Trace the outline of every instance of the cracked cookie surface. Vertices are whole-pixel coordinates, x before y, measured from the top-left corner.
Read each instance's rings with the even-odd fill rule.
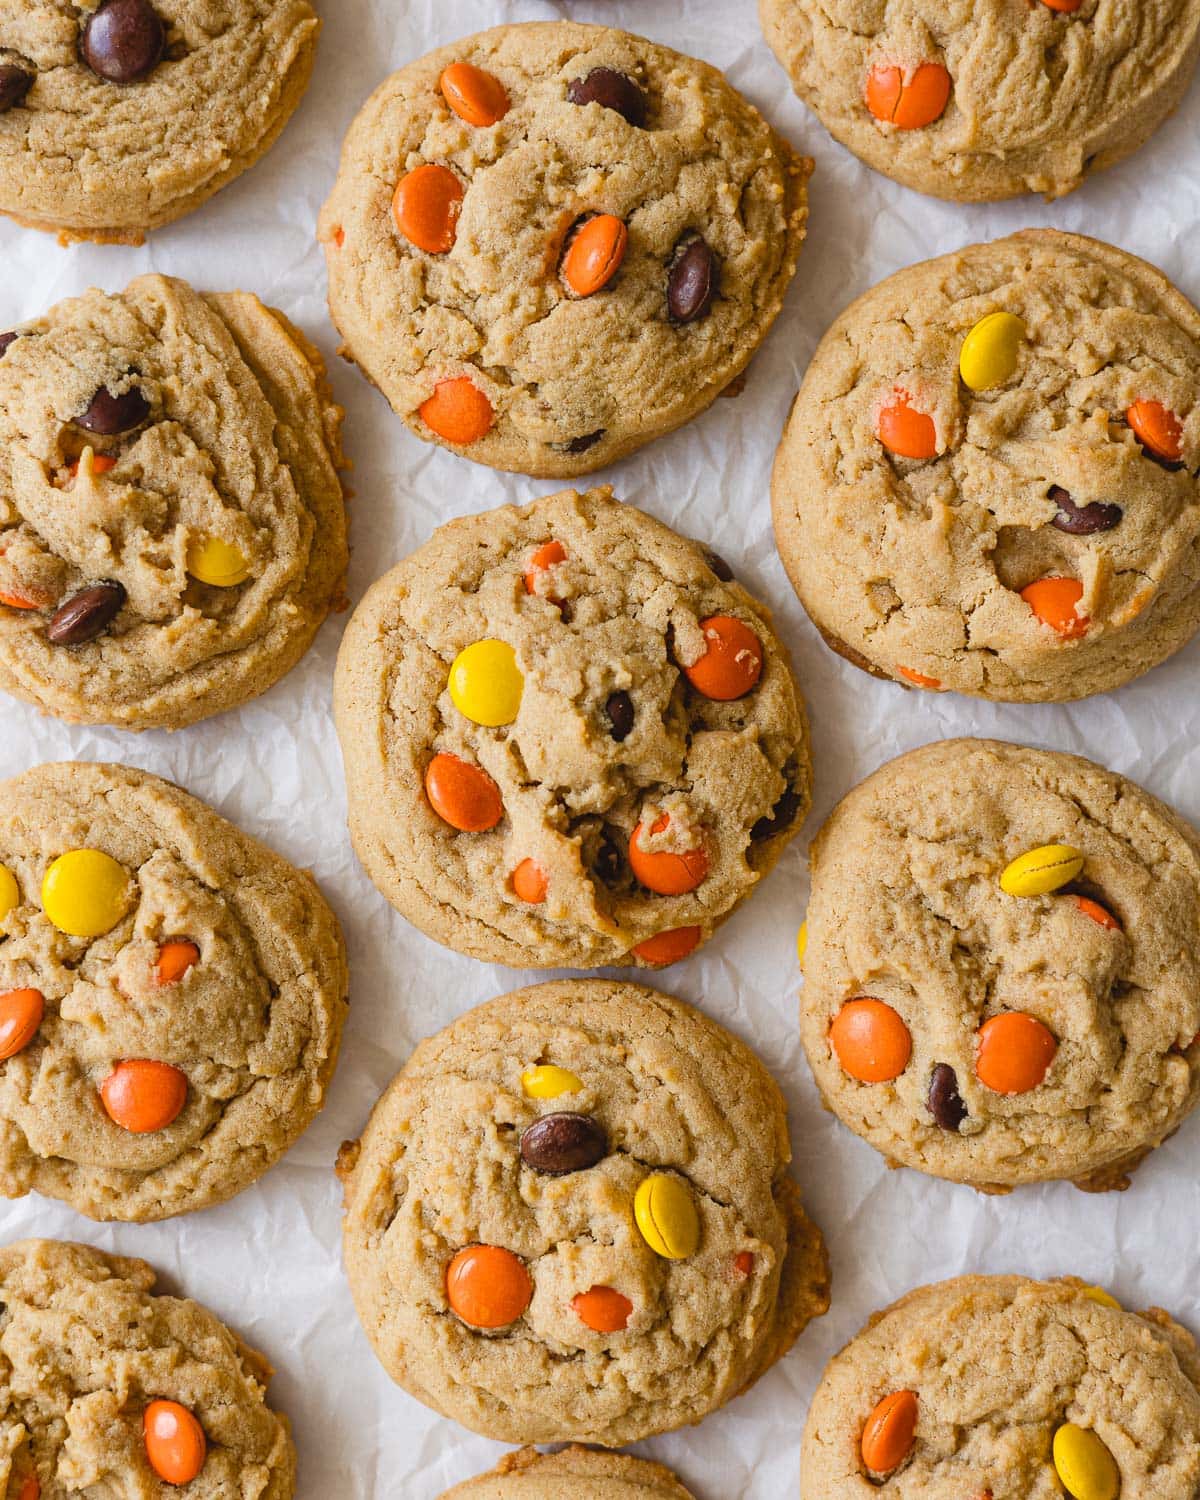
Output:
[[[955,740],[932,744],[886,764],[842,800],[814,841],[801,1017],[803,1043],[826,1105],[891,1161],[993,1191],[1040,1180],[1067,1178],[1088,1189],[1126,1186],[1128,1170],[1179,1126],[1200,1095],[1200,836],[1176,814],[1128,780],[1081,758],[987,740]],[[865,1082],[842,1066],[832,1026],[846,1003],[863,996],[880,1001],[902,1019],[912,1052],[894,1078]],[[1038,1083],[1018,1076],[1021,1091],[996,1091],[982,1048],[996,1043],[991,1018],[1015,1014],[1032,1018],[1049,1033],[1018,1023],[1051,1057]],[[1076,878],[1040,895],[1008,895],[999,882],[1012,860],[1047,846],[1062,846],[1083,856]]]
[[[154,275],[136,279],[119,295],[92,290],[6,335],[0,367],[0,687],[67,721],[174,729],[265,692],[300,659],[341,591],[348,556],[343,495],[339,479],[341,411],[333,402],[319,354],[287,321],[248,293],[198,294],[181,281]]]
[[[122,83],[96,72],[85,60],[87,24],[102,7],[96,0],[6,0],[0,7],[0,66],[18,69],[30,82],[17,102],[0,110],[0,211],[31,227],[59,231],[61,238],[141,243],[144,233],[180,218],[258,160],[273,143],[302,98],[311,73],[320,23],[307,0],[153,0],[152,10],[165,32],[161,58],[147,51],[148,70]],[[128,66],[137,46],[130,27],[123,48],[111,48],[112,71]]]
[[[450,1489],[441,1500],[561,1500],[568,1495],[574,1500],[692,1500],[691,1494],[664,1466],[624,1454],[603,1453],[576,1446],[557,1453],[541,1453],[530,1447],[504,1457],[495,1470]]]
[[[803,704],[767,611],[730,577],[728,565],[603,489],[573,491],[451,522],[372,587],[356,610],[339,651],[334,710],[346,768],[352,840],[361,861],[387,899],[429,936],[473,957],[534,967],[670,962],[693,950],[774,865],[811,803],[811,766]],[[453,699],[452,681],[481,645],[508,658],[512,720],[488,726],[467,716],[481,710]],[[714,657],[704,623],[731,620],[761,664],[760,676],[736,699],[714,700],[707,677],[689,678]],[[492,802],[485,818],[448,823],[433,777],[447,766],[477,783]],[[532,869],[539,878],[531,890],[522,877]]]
[[[345,1260],[356,1307],[377,1354],[392,1377],[418,1399],[486,1436],[513,1442],[583,1441],[615,1446],[696,1421],[744,1389],[785,1352],[806,1323],[828,1307],[828,1266],[820,1234],[803,1213],[792,1178],[783,1096],[746,1046],[689,1006],[637,985],[577,980],[549,982],[484,1004],[420,1046],[378,1103],[361,1140],[344,1147],[338,1166],[346,1187]],[[474,1245],[523,1268],[525,1307],[489,1332],[467,1323],[449,1286],[460,1250]],[[592,1165],[571,1170],[529,1144],[551,1116],[589,1121]],[[679,1216],[661,1218],[678,1258],[667,1258],[645,1238],[640,1200],[650,1178],[671,1183]],[[600,1291],[622,1300],[622,1316],[598,1329],[584,1299]],[[690,1212],[693,1238],[683,1244],[678,1222]]]
[[[795,270],[807,216],[806,180],[810,169],[713,67],[613,28],[556,22],[503,26],[459,41],[409,65],[378,86],[347,134],[338,180],[319,220],[329,268],[330,310],[350,356],[416,433],[493,467],[549,477],[571,477],[602,467],[698,414],[741,373],[774,321]],[[609,215],[628,231],[619,266],[602,289],[577,297],[559,271],[570,233],[591,215]],[[397,186],[417,169],[453,174],[442,185],[459,200],[425,251],[400,232],[392,211]],[[491,126],[473,126],[452,109],[439,85],[446,68],[465,65],[488,74],[503,96],[483,118],[504,110]],[[454,433],[426,405],[441,381],[468,381],[470,401],[484,412],[475,430]],[[707,297],[698,279],[687,296],[669,300],[669,283],[688,247],[707,245]]]
[[[73,1495],[154,1496],[180,1492],[163,1482],[149,1462],[142,1426],[149,1403],[165,1400],[181,1404],[201,1425],[208,1446],[202,1467],[185,1492],[199,1500],[220,1500],[233,1494],[263,1500],[290,1500],[295,1491],[296,1461],[288,1420],[265,1405],[271,1366],[205,1308],[192,1301],[153,1292],[156,1274],[144,1261],[105,1254],[82,1245],[48,1240],[28,1240],[0,1248],[0,1349],[4,1371],[0,1397],[0,1495],[23,1500],[35,1475],[44,1500]]]
[[[346,1010],[347,970],[340,928],[313,880],[176,786],[130,768],[69,762],[42,766],[4,783],[0,831],[0,1044],[0,1191],[11,1198],[38,1190],[96,1219],[156,1220],[225,1200],[262,1175],[295,1141],[320,1109],[333,1071]],[[96,898],[97,884],[58,863],[58,876],[46,881],[61,855],[88,850],[113,884],[94,937],[74,936],[59,926]],[[31,1004],[37,1026],[14,1053],[12,1014]]]
[[[1052,1440],[1063,1423],[1094,1433],[1116,1462],[1121,1500],[1192,1500],[1200,1483],[1200,1365],[1193,1337],[1158,1308],[1139,1315],[1097,1301],[1079,1281],[1039,1282],[1016,1276],[967,1276],[915,1290],[872,1319],[827,1368],[809,1411],[802,1448],[802,1490],[827,1500],[869,1500],[880,1493],[881,1475],[869,1476],[859,1448],[865,1422],[882,1396],[905,1389],[917,1396],[916,1440],[902,1464],[888,1475],[883,1492],[900,1500],[956,1500],[988,1495],[994,1500],[1057,1500],[1065,1493],[1051,1457]]]
[[[1145,142],[1181,101],[1200,55],[1200,0],[1143,0],[1133,8],[1119,0],[1082,0],[1076,6],[1033,0],[758,0],[764,33],[799,94],[834,137],[873,168],[916,190],[963,202],[996,200],[1031,191],[1057,198],[1078,186],[1085,176],[1124,159]],[[885,91],[871,109],[868,84],[875,69],[896,69],[908,88],[922,67],[944,71],[940,93],[928,107],[905,113]]]
[[[1047,230],[1027,231],[902,270],[864,295],[835,321],[814,356],[783,435],[771,485],[780,555],[803,604],[830,645],[867,670],[902,681],[1008,701],[1064,701],[1110,690],[1158,664],[1188,641],[1200,622],[1200,314],[1154,267],[1096,240]],[[995,313],[1017,321],[1022,332],[1007,348],[1012,367],[991,387],[973,391],[959,372],[964,344]],[[887,416],[924,425],[928,445],[902,444],[926,458],[903,457],[884,444]],[[1065,605],[1037,597],[1045,586],[1068,591]]]

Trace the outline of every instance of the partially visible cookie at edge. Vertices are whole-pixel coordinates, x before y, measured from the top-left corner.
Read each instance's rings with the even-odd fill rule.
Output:
[[[1064,701],[1111,690],[1166,660],[1200,627],[1200,313],[1155,267],[1103,242],[1053,230],[1030,230],[903,269],[865,293],[835,320],[815,353],[782,436],[771,485],[779,553],[802,602],[822,634],[847,658],[903,684],[1006,701]]]
[[[259,1500],[291,1500],[296,1487],[296,1457],[288,1420],[265,1404],[272,1369],[266,1360],[196,1302],[154,1291],[157,1274],[145,1262],[66,1242],[32,1239],[0,1247],[0,1329],[6,1377],[0,1392],[0,1488],[14,1500],[81,1492],[156,1495],[182,1486],[198,1500],[253,1494]]]
[[[301,658],[330,609],[340,603],[348,557],[340,439],[342,412],[334,401],[319,353],[283,316],[246,292],[200,294],[180,280],[149,274],[115,295],[93,289],[0,337],[0,687],[69,722],[116,724],[124,728],[179,727],[241,703],[271,687]]]
[[[574,1445],[556,1453],[542,1453],[530,1447],[505,1456],[494,1470],[458,1485],[443,1494],[442,1500],[564,1500],[569,1495],[571,1500],[695,1500],[689,1491],[662,1465],[621,1453],[606,1453]]]
[[[320,22],[307,0],[222,0],[221,5],[197,5],[191,0],[86,0],[72,7],[55,0],[20,0],[0,12],[0,211],[27,226],[57,232],[60,239],[141,244],[145,234],[187,214],[252,165],[270,148],[299,104],[311,77]]]
[[[347,1005],[347,965],[341,930],[314,880],[173,784],[123,766],[66,762],[38,767],[2,784],[0,819],[0,1192],[11,1198],[38,1191],[96,1219],[155,1220],[221,1202],[248,1186],[284,1154],[321,1109],[336,1062]]]
[[[416,434],[490,466],[546,477],[573,477],[602,467],[694,417],[737,379],[773,323],[795,270],[805,230],[810,161],[798,156],[714,67],[622,30],[563,21],[501,26],[443,47],[387,78],[369,98],[347,134],[338,178],[318,225],[328,262],[330,311],[351,357]]]
[[[347,776],[351,833],[357,854],[388,901],[430,936],[470,956],[520,966],[589,968],[624,962],[658,967],[693,952],[770,871],[810,808],[812,776],[804,705],[767,610],[735,580],[729,564],[601,488],[581,494],[569,491],[451,522],[369,589],[344,633],[335,682],[335,715]]]
[[[995,200],[1033,191],[1055,199],[1075,189],[1087,176],[1121,161],[1142,146],[1182,101],[1200,55],[1200,0],[1140,0],[1135,19],[1119,0],[882,0],[759,0],[760,17],[767,40],[799,93],[834,137],[871,167],[918,191],[964,202]]]
[[[900,1500],[1057,1500],[1065,1493],[1140,1500],[1192,1500],[1200,1483],[1200,1361],[1193,1336],[1157,1308],[1140,1315],[1122,1310],[1109,1293],[1073,1278],[1048,1283],[1014,1275],[970,1275],[915,1289],[871,1320],[828,1365],[810,1407],[802,1443],[802,1493],[826,1500],[869,1500],[883,1492]]]
[[[700,1420],[755,1382],[829,1304],[829,1267],[821,1235],[804,1213],[790,1164],[785,1101],[773,1080],[747,1046],[691,1006],[640,986],[594,979],[548,982],[483,1004],[420,1045],[379,1101],[360,1140],[344,1146],[338,1165],[345,1188],[344,1254],[355,1305],[374,1350],[392,1378],[417,1399],[483,1435],[510,1442],[588,1442],[614,1447]]]

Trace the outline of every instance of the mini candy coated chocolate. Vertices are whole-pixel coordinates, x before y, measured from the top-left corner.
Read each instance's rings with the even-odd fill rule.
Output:
[[[1008,895],[1019,897],[1033,897],[1050,893],[1075,880],[1084,869],[1084,855],[1078,850],[1062,844],[1050,844],[1029,850],[1015,858],[1006,866],[1000,877],[1000,888]]]
[[[550,1064],[540,1064],[523,1071],[521,1082],[523,1090],[528,1097],[542,1099],[554,1098],[566,1093],[581,1092],[584,1086],[576,1074],[566,1069]]]
[[[557,1176],[588,1169],[603,1159],[608,1153],[608,1141],[603,1127],[591,1116],[567,1112],[557,1112],[541,1117],[525,1130],[520,1139],[520,1155],[525,1164],[544,1174]]]
[[[458,653],[450,669],[448,683],[451,698],[459,712],[475,723],[490,727],[507,725],[517,718],[523,691],[523,678],[511,646],[501,640],[485,639],[471,644]]]
[[[161,60],[166,42],[166,28],[149,0],[103,0],[84,26],[81,41],[81,54],[94,73],[107,81],[121,85],[132,84],[145,77]]]
[[[186,1485],[199,1476],[204,1466],[207,1454],[207,1441],[202,1427],[193,1414],[178,1402],[157,1399],[147,1406],[143,1422],[144,1439],[147,1457],[154,1472],[165,1482],[173,1486]]]
[[[959,367],[963,381],[972,391],[981,392],[1003,385],[1012,377],[1017,368],[1021,346],[1026,336],[1026,325],[1021,318],[1011,313],[1000,311],[989,314],[975,324],[965,338],[960,353]]]
[[[36,988],[24,987],[0,993],[0,1061],[13,1057],[23,1050],[33,1039],[42,1023],[45,1007],[44,995]]]
[[[67,851],[52,861],[44,875],[41,892],[43,909],[51,922],[63,932],[75,937],[95,938],[111,930],[125,914],[133,900],[134,886],[128,871],[104,851],[88,848]]]
[[[1120,1471],[1111,1452],[1095,1432],[1068,1422],[1058,1428],[1053,1438],[1053,1455],[1054,1467],[1068,1494],[1076,1500],[1115,1500],[1121,1488]]]
[[[246,559],[240,550],[218,537],[210,536],[189,546],[186,558],[187,572],[200,582],[222,588],[233,587],[245,581],[249,576],[249,568]]]
[[[105,632],[127,602],[126,590],[120,582],[106,581],[83,588],[59,606],[46,628],[47,639],[54,645],[71,646],[86,644]]]
[[[672,1260],[686,1259],[695,1254],[700,1244],[701,1227],[694,1196],[690,1188],[681,1178],[665,1173],[655,1173],[642,1180],[635,1195],[634,1209],[637,1226],[644,1240],[657,1255]]]
[[[580,107],[594,102],[604,109],[614,111],[636,128],[644,127],[647,114],[647,104],[644,92],[633,79],[615,69],[601,66],[591,69],[586,76],[575,78],[567,86],[567,99]]]

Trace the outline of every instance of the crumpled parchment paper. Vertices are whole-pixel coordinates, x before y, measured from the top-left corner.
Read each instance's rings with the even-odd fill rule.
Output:
[[[414,439],[358,374],[336,359],[314,226],[350,118],[383,75],[430,49],[494,24],[564,17],[616,24],[710,59],[816,162],[809,238],[787,305],[738,399],[720,400],[696,422],[600,475],[623,498],[715,546],[774,611],[795,659],[814,727],[818,802],[805,830],[763,888],[698,956],[656,977],[657,985],[697,1003],[756,1047],[789,1097],[796,1175],[832,1249],[834,1306],[753,1390],[696,1428],[643,1443],[638,1450],[672,1465],[701,1500],[784,1500],[797,1494],[800,1438],[807,1405],[825,1362],[875,1310],[918,1283],[970,1271],[1077,1274],[1110,1287],[1128,1306],[1162,1305],[1200,1330],[1200,1289],[1192,1272],[1200,1213],[1196,1119],[1143,1165],[1126,1195],[1087,1196],[1060,1184],[993,1199],[907,1171],[889,1172],[875,1152],[822,1111],[798,1042],[795,935],[807,898],[806,845],[839,796],[886,759],[937,737],[986,734],[1085,754],[1131,776],[1200,822],[1200,641],[1123,691],[1071,706],[997,706],[878,684],[829,653],[801,612],[775,553],[769,515],[768,472],[784,418],[817,339],[844,304],[899,266],[1032,224],[1094,233],[1148,258],[1200,301],[1200,85],[1148,147],[1064,201],[961,207],[918,196],[870,172],[834,142],[796,98],[760,34],[753,0],[507,0],[316,0],[326,20],[312,89],[268,158],[202,208],[140,248],[73,246],[0,220],[0,328],[94,284],[117,290],[136,274],[157,269],[209,289],[248,288],[287,312],[326,352],[347,417],[346,442],[353,461],[351,598],[448,518],[549,492],[553,484],[489,472]],[[486,966],[436,946],[395,915],[358,869],[347,840],[341,763],[330,714],[331,674],[345,616],[332,618],[303,662],[268,694],[243,708],[170,736],[64,726],[11,699],[0,700],[0,775],[63,758],[124,761],[170,777],[316,875],[346,927],[352,965],[351,1011],[342,1060],[326,1111],[282,1164],[228,1205],[158,1225],[100,1226],[38,1197],[0,1205],[0,1234],[66,1236],[150,1260],[169,1286],[208,1304],[276,1364],[271,1400],[292,1416],[301,1456],[300,1500],[432,1500],[452,1483],[490,1467],[505,1449],[437,1417],[389,1383],[360,1331],[339,1263],[339,1196],[331,1168],[339,1142],[358,1133],[375,1099],[417,1041],[480,1001],[547,975]]]

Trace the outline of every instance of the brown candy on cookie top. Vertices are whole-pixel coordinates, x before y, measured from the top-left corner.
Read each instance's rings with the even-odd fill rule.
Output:
[[[430,935],[463,952],[531,965],[670,964],[692,953],[774,864],[809,807],[811,774],[802,702],[767,612],[737,583],[720,578],[703,549],[602,490],[558,495],[451,523],[372,588],[352,620],[339,656],[334,709],[346,760],[352,839],[371,877],[395,906]]]
[[[348,133],[338,179],[319,223],[330,271],[330,308],[351,356],[417,434],[499,468],[562,477],[589,472],[688,420],[737,379],[777,313],[803,240],[809,163],[795,154],[713,68],[616,29],[557,22],[504,26],[465,39],[403,68],[372,95]],[[376,314],[388,307],[386,338]]]
[[[132,84],[145,77],[161,60],[166,44],[166,27],[150,0],[103,0],[84,24],[80,41],[80,52],[88,67],[99,77],[119,85]]]

